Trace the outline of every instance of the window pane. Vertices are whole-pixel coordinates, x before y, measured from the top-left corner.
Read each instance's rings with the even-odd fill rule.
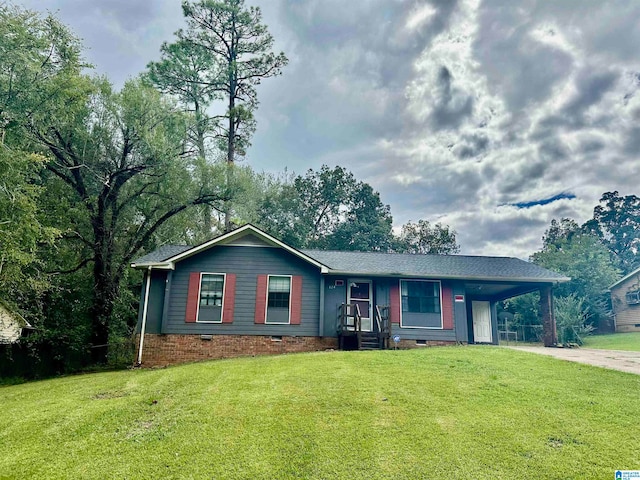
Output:
[[[369,283],[360,282],[350,283],[350,297],[353,299],[369,299]]]
[[[291,280],[290,277],[271,276],[269,277],[268,296],[268,308],[282,308],[289,309],[290,291],[290,284]]]
[[[269,279],[269,292],[290,292],[290,277],[286,277],[271,276]]]
[[[200,298],[200,306],[222,306],[224,280],[224,276],[222,275],[203,274],[201,279]]]
[[[420,281],[401,281],[402,311],[409,313],[440,313],[440,291],[438,282]]]

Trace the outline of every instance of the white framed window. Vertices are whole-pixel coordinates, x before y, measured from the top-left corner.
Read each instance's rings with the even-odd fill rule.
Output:
[[[292,277],[289,275],[268,275],[267,280],[266,314],[265,323],[270,324],[290,324],[291,298],[291,289]]]
[[[632,291],[628,291],[625,296],[626,302],[627,304],[631,305],[640,304],[640,290],[636,290]]]
[[[401,314],[401,328],[443,329],[442,306],[442,290],[440,281],[426,280],[400,280]]]
[[[222,315],[224,304],[224,291],[226,274],[218,273],[212,273],[204,272],[200,274],[198,310],[196,317],[196,322],[207,323],[222,323]]]

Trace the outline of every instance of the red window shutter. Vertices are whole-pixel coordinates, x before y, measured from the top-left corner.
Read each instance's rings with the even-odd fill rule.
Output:
[[[222,323],[232,323],[234,314],[235,291],[236,283],[236,275],[231,273],[227,273],[225,278],[224,295],[223,304],[224,302],[224,307],[222,315]]]
[[[265,324],[266,311],[267,281],[267,275],[258,275],[257,280],[256,296],[255,309],[255,324]]]
[[[396,281],[391,284],[390,289],[390,317],[391,323],[396,324],[400,324],[400,309],[401,305],[400,296],[399,281]]]
[[[442,303],[443,329],[448,330],[454,330],[453,307],[453,298],[452,291],[451,287],[443,285],[442,288]]]
[[[292,279],[291,289],[290,324],[295,325],[299,325],[301,322],[302,296],[302,276],[293,276]]]
[[[200,272],[191,272],[189,277],[189,281],[187,299],[186,311],[185,318],[185,322],[190,323],[196,322],[197,318],[198,305],[199,301],[200,281]]]

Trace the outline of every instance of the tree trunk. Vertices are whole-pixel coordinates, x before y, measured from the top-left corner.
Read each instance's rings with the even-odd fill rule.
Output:
[[[114,275],[113,254],[113,240],[112,235],[107,226],[107,216],[106,211],[110,208],[106,206],[105,196],[101,195],[98,201],[98,210],[92,221],[94,236],[93,301],[91,309],[92,329],[91,341],[92,345],[92,362],[101,364],[106,363],[108,355],[109,327],[115,301],[119,292],[119,281],[118,276]]]
[[[199,103],[196,101],[194,105],[196,125],[196,141],[199,157],[206,161],[205,138],[205,128],[203,125],[203,117]],[[208,235],[210,235],[212,230],[212,210],[210,206],[205,203],[202,207],[203,220],[204,228]]]
[[[102,364],[106,363],[108,354],[109,332],[110,322],[113,311],[115,301],[119,293],[119,283],[110,270],[110,265],[101,258],[96,258],[93,271],[94,283],[93,303],[91,308],[92,328],[91,336],[92,352],[91,356],[93,363]]]
[[[236,118],[235,103],[235,91],[236,87],[235,74],[233,64],[234,60],[232,57],[229,67],[229,92],[228,117],[227,160],[227,164],[229,167],[233,165],[235,156],[236,142],[236,126],[235,122]],[[232,205],[230,200],[226,200],[224,203],[224,210],[225,222],[224,227],[226,233],[232,230],[231,224]],[[229,171],[228,170],[226,176],[227,188],[229,188]]]

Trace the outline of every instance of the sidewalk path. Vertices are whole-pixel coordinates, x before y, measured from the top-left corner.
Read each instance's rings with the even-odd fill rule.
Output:
[[[505,348],[542,354],[565,360],[607,368],[640,375],[640,352],[612,350],[591,349],[581,348],[551,348],[532,346],[508,346]]]

